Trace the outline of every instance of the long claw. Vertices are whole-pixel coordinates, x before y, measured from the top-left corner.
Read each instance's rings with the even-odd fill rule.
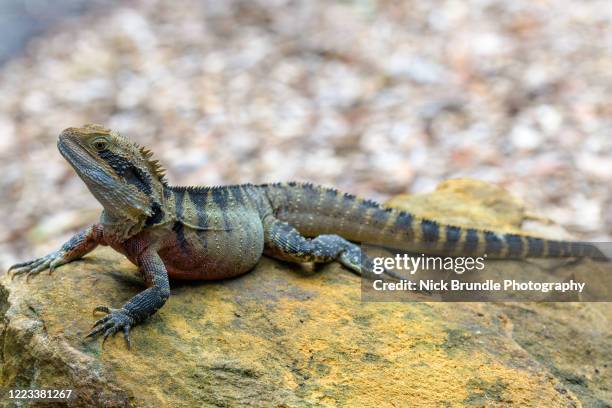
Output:
[[[30,270],[26,268],[28,267],[20,267],[22,268],[15,269],[11,277],[11,280],[14,280],[16,276],[22,275],[28,272]]]
[[[18,270],[16,270],[11,276],[11,280],[13,280],[18,276],[23,274],[24,272],[25,274],[25,269],[24,271]]]
[[[49,265],[49,275],[53,274],[57,268],[67,263],[66,262],[63,258],[57,258],[57,257],[51,261]]]
[[[15,264],[9,267],[8,271],[6,272],[11,272],[12,270],[24,267],[29,265],[33,263],[39,259],[34,259],[36,260],[27,261]]]
[[[36,266],[35,268],[30,270],[26,275],[26,283],[28,283],[30,278],[38,274],[42,271],[48,267],[48,260],[46,260]]]
[[[27,267],[31,267],[35,264],[39,264],[43,262],[45,260],[53,255],[54,254],[50,254],[45,256],[33,259],[32,260],[19,263],[13,265],[9,268],[9,272],[15,269],[17,269]]]
[[[113,325],[113,322],[109,321],[103,325],[94,330],[92,330],[89,334],[84,337],[86,338],[93,338],[105,331]]]
[[[50,260],[47,259],[42,262],[43,263],[38,264],[35,268],[31,270],[31,272],[36,273],[38,273],[49,267],[50,263]]]
[[[130,327],[131,326],[127,325],[125,327],[124,325],[123,331],[124,337],[126,341],[128,349],[131,350],[131,342],[129,334]]]
[[[38,268],[41,264],[42,265],[48,260],[49,256],[45,256],[34,261],[32,264],[26,266],[31,270]]]
[[[108,337],[112,335],[113,336],[117,333],[118,329],[117,326],[113,326],[111,327],[105,331],[103,338],[102,344],[103,346]]]
[[[102,346],[110,336],[113,335],[122,330],[129,349],[131,348],[131,342],[129,336],[129,331],[131,327],[135,322],[135,319],[130,315],[128,311],[122,308],[120,309],[113,309],[106,306],[97,306],[93,311],[104,312],[108,314],[95,322],[90,333],[85,336],[85,338],[94,338],[101,335],[103,336]]]
[[[29,282],[31,276],[35,275],[47,268],[53,269],[67,262],[64,257],[65,253],[61,251],[55,251],[55,252],[39,258],[29,261],[18,263],[11,266],[8,270],[9,275],[12,271],[11,280],[12,280],[17,276],[26,274],[26,282]]]
[[[98,328],[89,332],[85,337],[86,338],[93,338],[97,335],[103,331],[102,326]]]
[[[92,329],[101,324],[106,323],[109,319],[110,321],[110,315],[108,315],[96,321],[92,327]]]

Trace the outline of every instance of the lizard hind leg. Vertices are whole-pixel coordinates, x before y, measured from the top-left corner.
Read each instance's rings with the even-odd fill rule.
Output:
[[[372,260],[363,254],[359,246],[337,235],[320,235],[311,239],[304,237],[293,227],[287,223],[269,216],[264,224],[265,246],[265,253],[275,258],[296,263],[314,262],[319,263],[325,263],[337,261],[352,272],[358,275],[364,274],[369,275],[373,274],[372,269]]]

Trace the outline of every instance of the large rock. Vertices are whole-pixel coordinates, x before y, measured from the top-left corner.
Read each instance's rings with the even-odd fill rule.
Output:
[[[100,341],[89,342],[82,340],[94,320],[90,312],[97,304],[118,307],[142,288],[134,266],[108,249],[98,249],[84,260],[61,267],[50,277],[44,272],[26,284],[22,279],[0,278],[1,347],[0,386],[7,388],[73,388],[75,398],[63,404],[71,406],[352,406],[560,406],[608,406],[612,401],[610,373],[611,340],[610,305],[605,303],[523,303],[505,304],[471,303],[363,303],[361,297],[359,279],[335,263],[316,270],[265,259],[249,274],[232,280],[208,283],[172,283],[172,297],[156,316],[132,331],[132,351],[128,350],[120,334],[102,346]],[[509,206],[513,219],[507,223],[516,225],[521,208]],[[413,205],[408,202],[396,201],[395,206]],[[470,217],[479,217],[471,205]],[[427,199],[435,201],[436,192]]]

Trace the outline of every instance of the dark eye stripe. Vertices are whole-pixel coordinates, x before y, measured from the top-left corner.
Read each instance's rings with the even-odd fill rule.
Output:
[[[141,191],[148,195],[152,195],[152,190],[150,177],[145,173],[134,165],[128,160],[120,156],[115,154],[109,150],[103,150],[98,153],[99,157],[106,161],[120,177],[124,178],[125,181],[135,186]]]

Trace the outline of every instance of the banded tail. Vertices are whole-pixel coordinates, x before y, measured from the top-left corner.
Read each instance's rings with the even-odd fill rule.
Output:
[[[545,239],[522,234],[508,233],[442,224],[436,221],[417,217],[410,213],[383,206],[371,200],[364,199],[332,189],[305,183],[290,182],[262,185],[272,205],[276,217],[291,224],[304,235],[311,237],[323,234],[337,234],[349,240],[369,244],[381,245],[392,248],[430,254],[458,256],[480,256],[486,254],[490,258],[516,259],[529,258],[545,258],[586,257],[597,260],[609,260],[594,244],[580,242]]]

